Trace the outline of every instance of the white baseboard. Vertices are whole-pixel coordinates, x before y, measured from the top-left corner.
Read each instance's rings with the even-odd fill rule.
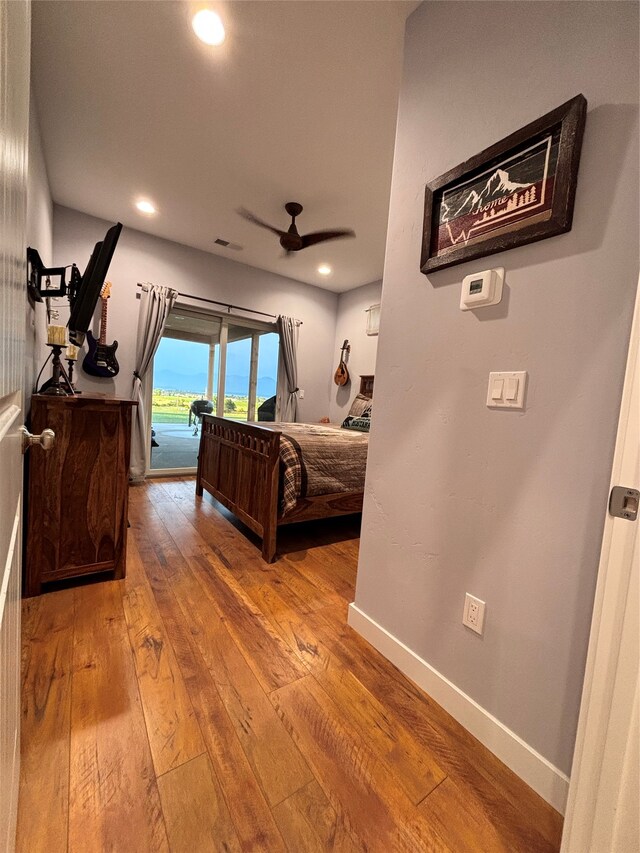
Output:
[[[352,603],[349,607],[348,624],[360,634],[409,678],[425,691],[462,725],[498,757],[505,764],[559,812],[564,814],[567,799],[569,782],[568,777],[493,716],[405,645]]]

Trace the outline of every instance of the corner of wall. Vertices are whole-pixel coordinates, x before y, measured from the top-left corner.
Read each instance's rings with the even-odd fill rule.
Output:
[[[348,413],[350,404],[359,388],[359,374],[375,374],[378,337],[366,335],[366,308],[381,301],[382,281],[378,280],[339,294],[337,308],[334,347],[335,370],[339,362],[340,350],[344,340],[349,340],[351,351],[345,359],[351,380],[346,386],[338,387],[331,383],[330,402],[330,420],[335,423],[342,422]]]

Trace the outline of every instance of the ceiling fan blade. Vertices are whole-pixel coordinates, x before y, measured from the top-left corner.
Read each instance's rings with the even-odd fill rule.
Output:
[[[277,234],[279,236],[283,236],[286,232],[276,228],[270,225],[256,216],[245,208],[239,208],[237,211],[238,214],[248,221],[261,227],[265,228],[273,233]]]
[[[315,232],[302,236],[302,249],[306,248],[312,245],[331,240],[356,236],[354,231],[350,229],[336,229],[334,230],[330,230]]]

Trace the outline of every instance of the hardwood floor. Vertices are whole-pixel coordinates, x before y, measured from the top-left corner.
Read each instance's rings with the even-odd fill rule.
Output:
[[[17,849],[23,853],[127,851],[341,851],[407,851],[556,852],[560,841],[561,817],[346,624],[347,606],[353,599],[358,546],[356,522],[348,518],[291,527],[281,533],[283,555],[272,566],[264,563],[246,531],[209,498],[195,499],[193,479],[154,480],[130,490],[130,531],[127,579],[67,588],[23,602],[22,762]]]

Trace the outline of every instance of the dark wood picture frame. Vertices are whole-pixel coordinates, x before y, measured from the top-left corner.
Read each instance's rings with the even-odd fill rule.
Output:
[[[557,235],[571,230],[581,148],[586,118],[587,100],[581,94],[430,182],[426,185],[421,270],[424,274]],[[510,162],[516,171],[536,159],[539,165],[544,158],[544,170],[540,183],[514,183],[500,166]],[[447,194],[449,199],[453,199],[452,208],[463,199],[454,219],[446,204]],[[549,175],[550,154],[553,150],[554,175]],[[525,192],[517,192],[530,187],[531,199],[525,202]],[[479,195],[475,189],[482,186],[484,190]],[[470,237],[473,230],[480,232],[474,237]],[[459,235],[452,229],[452,225],[459,229]],[[482,229],[486,229],[486,237],[482,236]],[[457,245],[463,239],[465,245]]]

